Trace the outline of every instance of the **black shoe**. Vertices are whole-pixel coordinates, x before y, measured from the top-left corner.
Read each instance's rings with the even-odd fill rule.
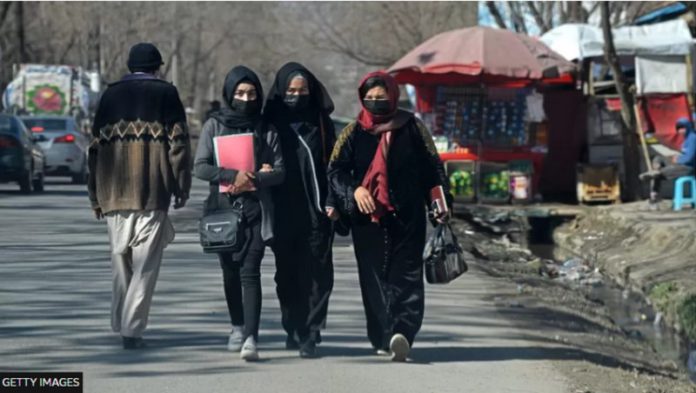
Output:
[[[300,351],[299,353],[301,358],[315,358],[316,356],[316,343],[313,339],[309,339],[301,346]]]
[[[286,339],[286,342],[285,346],[287,350],[296,350],[300,349],[300,346],[298,342],[292,335],[288,335]]]
[[[144,341],[141,337],[128,337],[124,336],[122,337],[123,341],[123,348],[129,350],[141,349],[146,347],[146,343]]]

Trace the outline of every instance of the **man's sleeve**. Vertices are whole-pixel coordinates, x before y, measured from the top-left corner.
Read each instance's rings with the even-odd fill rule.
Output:
[[[97,164],[100,145],[100,128],[103,127],[104,121],[104,100],[100,99],[92,126],[90,144],[88,150],[88,194],[92,210],[100,208],[100,207],[97,197]]]
[[[176,88],[172,87],[165,108],[165,128],[167,132],[169,149],[168,154],[169,164],[173,174],[176,186],[176,190],[174,190],[174,195],[183,198],[188,198],[191,185],[191,152],[190,137],[187,124],[185,111]]]

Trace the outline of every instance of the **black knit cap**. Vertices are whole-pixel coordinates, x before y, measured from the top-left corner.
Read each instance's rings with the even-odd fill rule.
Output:
[[[150,43],[139,43],[130,48],[130,50],[127,65],[131,72],[154,71],[164,64],[162,61],[162,56],[156,46]]]

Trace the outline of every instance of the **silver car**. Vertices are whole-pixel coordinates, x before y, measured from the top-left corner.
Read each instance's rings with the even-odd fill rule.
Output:
[[[60,116],[38,115],[36,116],[25,116],[21,118],[28,129],[32,132],[45,155],[47,176],[71,176],[73,184],[85,184],[87,180],[87,153],[89,142],[88,137],[79,130],[79,126],[71,116]]]

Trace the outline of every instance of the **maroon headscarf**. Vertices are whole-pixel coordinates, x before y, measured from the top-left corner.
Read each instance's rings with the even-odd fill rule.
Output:
[[[363,77],[360,83],[358,91],[361,106],[361,110],[357,117],[357,121],[360,125],[362,129],[370,133],[377,134],[387,131],[394,131],[402,127],[413,115],[409,112],[398,109],[398,104],[400,92],[396,80],[388,73],[381,71],[377,71],[369,73]],[[391,112],[385,115],[377,115],[373,114],[366,109],[361,92],[365,83],[372,78],[379,78],[385,83],[389,101],[391,105]]]
[[[358,116],[357,121],[363,130],[374,135],[378,135],[380,139],[377,149],[369,167],[361,183],[369,192],[375,202],[376,210],[371,215],[371,221],[378,222],[385,214],[395,210],[389,199],[388,184],[387,158],[393,131],[397,131],[411,118],[412,114],[398,109],[399,89],[395,80],[390,74],[380,71],[367,74],[360,83],[359,93],[362,109]],[[365,83],[370,79],[375,77],[382,79],[385,83],[389,101],[391,105],[391,113],[384,115],[376,115],[366,110],[361,92]]]

